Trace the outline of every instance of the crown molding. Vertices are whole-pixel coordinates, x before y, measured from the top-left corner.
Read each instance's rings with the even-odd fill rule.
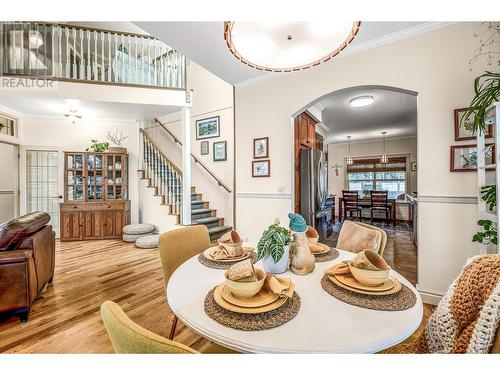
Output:
[[[439,29],[453,24],[456,22],[425,22],[425,23],[404,29],[364,42],[358,44],[350,45],[336,56],[332,61],[371,49],[378,47],[421,34]],[[259,84],[291,73],[266,73],[234,84],[237,89],[243,88]]]

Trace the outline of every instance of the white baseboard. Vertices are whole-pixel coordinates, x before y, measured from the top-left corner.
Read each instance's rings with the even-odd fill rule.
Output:
[[[422,299],[423,303],[434,305],[438,305],[439,302],[443,296],[441,295],[436,294],[428,292],[419,291],[419,293]]]

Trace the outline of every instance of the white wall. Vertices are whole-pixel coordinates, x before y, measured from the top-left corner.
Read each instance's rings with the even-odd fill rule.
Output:
[[[216,181],[198,165],[193,160],[191,164],[192,172],[192,185],[196,187],[196,191],[203,194],[203,200],[210,202],[210,207],[217,209],[217,216],[225,218],[225,225],[233,225],[233,196],[234,140],[233,87],[227,83],[191,61],[188,72],[189,82],[189,88],[193,89],[193,101],[191,111],[191,152],[199,158],[231,191],[231,194],[218,185]],[[207,139],[209,143],[209,155],[202,155],[200,150],[201,140],[196,140],[196,134],[195,121],[213,116],[220,116],[220,137]],[[157,143],[168,158],[174,162],[177,166],[181,168],[181,147],[173,142],[171,137],[162,129],[153,123],[146,125],[147,131]],[[178,138],[182,139],[181,119],[179,111],[159,118]],[[213,142],[227,141],[227,161],[213,162]]]
[[[101,141],[105,141],[107,131],[117,129],[123,132],[124,135],[129,137],[124,141],[124,147],[127,147],[129,155],[129,198],[131,201],[131,219],[132,223],[138,222],[138,201],[139,197],[138,188],[138,175],[137,171],[138,167],[138,155],[137,151],[138,139],[138,130],[135,120],[128,121],[120,120],[84,120],[74,125],[64,118],[46,118],[26,117],[24,121],[25,135],[23,149],[42,149],[46,148],[61,151],[60,156],[60,180],[59,178],[60,194],[62,195],[64,191],[63,179],[64,173],[64,162],[62,151],[84,151],[91,143],[91,139],[96,139]],[[25,205],[25,192],[22,184],[21,186],[21,213],[24,213]]]
[[[329,163],[328,168],[328,189],[329,193],[341,198],[342,190],[348,188],[346,174],[347,167],[345,163],[345,159],[348,155],[348,143],[335,143],[328,145],[328,159]],[[413,192],[417,191],[417,172],[411,171],[410,163],[417,161],[417,137],[407,137],[409,138],[389,139],[386,140],[386,149],[389,156],[407,156],[407,192]],[[361,142],[351,142],[351,156],[354,158],[367,158],[380,157],[382,150],[382,146],[381,141],[376,140]],[[398,206],[397,218],[401,220],[408,220],[408,208],[406,204],[400,203]],[[335,173],[334,165],[343,165],[338,170],[338,177]],[[338,205],[336,205],[336,211],[338,215]]]
[[[474,66],[470,72],[468,62],[479,42],[473,36],[477,23],[460,23],[335,60],[306,71],[287,74],[253,86],[236,89],[236,143],[237,229],[243,236],[256,240],[263,230],[278,215],[285,223],[287,212],[292,209],[293,190],[292,183],[292,128],[291,116],[302,110],[319,97],[340,89],[362,85],[385,85],[418,92],[418,191],[420,199],[418,288],[424,292],[441,294],[445,292],[453,278],[460,270],[467,258],[477,253],[478,247],[470,240],[476,229],[476,206],[472,204],[478,192],[475,173],[449,173],[449,146],[454,144],[453,127],[453,109],[467,106],[473,95],[473,81],[487,66]],[[271,178],[251,178],[252,138],[270,136]],[[452,204],[451,199],[460,202]]]

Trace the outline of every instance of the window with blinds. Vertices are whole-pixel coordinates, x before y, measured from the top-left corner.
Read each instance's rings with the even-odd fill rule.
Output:
[[[347,166],[347,171],[348,189],[357,191],[361,196],[366,195],[369,190],[387,190],[389,198],[397,199],[399,195],[406,193],[406,157],[395,157],[389,159],[388,163],[380,163],[380,159],[356,159],[353,164]]]

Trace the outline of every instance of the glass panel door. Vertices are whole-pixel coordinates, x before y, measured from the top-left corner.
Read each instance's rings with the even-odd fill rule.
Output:
[[[67,201],[83,201],[84,199],[84,158],[84,153],[76,153],[74,154],[66,154],[66,198]]]
[[[94,200],[103,200],[104,198],[103,187],[104,189],[103,180],[103,173],[104,169],[103,162],[103,155],[99,154],[89,153],[87,156],[87,200],[91,201]]]
[[[63,197],[59,194],[59,162],[58,151],[26,150],[26,213],[41,211],[47,212],[51,217],[51,224],[58,237],[59,235],[59,199]]]

